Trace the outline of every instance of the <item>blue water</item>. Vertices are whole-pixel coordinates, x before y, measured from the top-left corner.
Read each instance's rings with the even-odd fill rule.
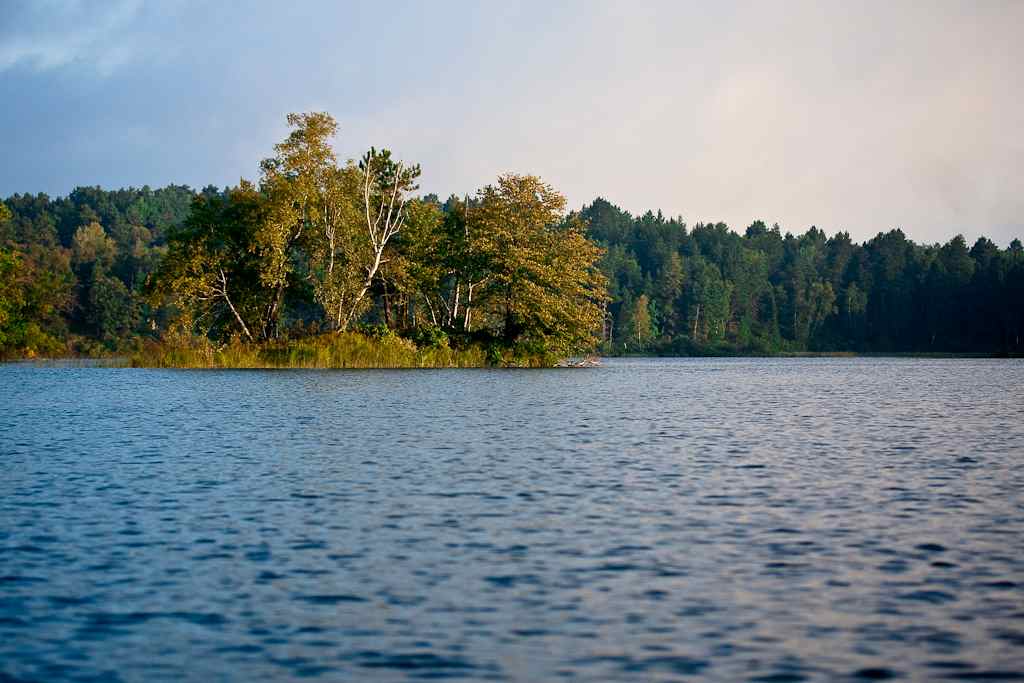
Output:
[[[399,681],[409,679],[639,681],[1024,680],[1024,362],[1007,360],[778,359],[609,361],[599,369],[522,371],[178,371],[0,366],[0,681],[250,681],[298,678]]]

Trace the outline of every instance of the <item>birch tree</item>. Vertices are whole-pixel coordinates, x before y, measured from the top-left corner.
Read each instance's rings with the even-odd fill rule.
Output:
[[[359,266],[362,277],[362,283],[347,306],[347,313],[339,326],[339,331],[345,331],[365,308],[367,302],[366,297],[385,258],[385,251],[392,238],[400,232],[407,218],[407,205],[413,192],[418,189],[416,181],[420,174],[420,167],[393,160],[390,151],[372,148],[359,162],[361,198],[364,232],[362,236],[368,247]]]
[[[473,207],[471,201],[452,196],[447,202],[442,217],[439,209],[416,203],[409,205],[419,211],[411,212],[407,227],[403,234],[402,244],[409,262],[408,270],[414,282],[417,300],[426,310],[425,317],[432,326],[452,332],[472,332],[474,294],[488,276],[477,239],[478,224],[468,219]]]
[[[288,123],[293,129],[288,138],[275,146],[275,156],[262,161],[262,187],[271,208],[259,234],[260,253],[263,263],[261,274],[264,284],[274,289],[269,318],[276,321],[280,316],[289,277],[299,269],[299,275],[311,282],[316,300],[324,309],[328,326],[340,327],[346,308],[362,284],[354,266],[360,260],[357,236],[359,175],[353,165],[339,168],[330,140],[337,134],[337,122],[327,113],[288,114]]]

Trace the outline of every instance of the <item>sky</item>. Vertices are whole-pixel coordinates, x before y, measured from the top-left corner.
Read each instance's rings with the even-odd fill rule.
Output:
[[[339,121],[338,157],[356,158],[372,145],[423,166],[422,190],[442,196],[471,193],[506,172],[537,174],[564,193],[575,209],[601,196],[635,214],[651,208],[693,222],[723,221],[740,231],[757,218],[798,234],[814,224],[830,234],[845,229],[858,241],[898,226],[919,243],[986,234],[1002,246],[1024,234],[1024,2],[761,0],[753,2],[521,2],[198,2],[171,0],[4,0],[0,28],[0,197],[23,191],[64,195],[77,186],[233,185],[241,178],[257,179],[259,163],[286,134],[288,112],[327,111]]]

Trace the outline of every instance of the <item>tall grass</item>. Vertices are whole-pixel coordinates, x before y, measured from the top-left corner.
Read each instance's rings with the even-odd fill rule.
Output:
[[[131,359],[133,367],[170,368],[421,368],[484,367],[492,365],[484,348],[453,349],[445,346],[418,348],[413,342],[394,335],[372,338],[356,332],[338,334],[327,334],[286,341],[270,342],[260,345],[236,343],[218,347],[203,339],[173,345],[149,343]]]

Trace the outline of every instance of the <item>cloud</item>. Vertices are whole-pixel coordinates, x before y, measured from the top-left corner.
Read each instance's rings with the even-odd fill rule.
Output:
[[[42,0],[37,2],[14,3],[7,11],[6,30],[0,31],[0,71],[23,65],[38,71],[50,70],[77,63],[87,65],[100,75],[108,75],[120,66],[137,59],[139,45],[133,32],[142,10],[141,0],[119,0],[105,4],[75,0],[64,2],[53,0]]]
[[[563,191],[575,207],[602,195],[636,213],[655,208],[689,220],[723,220],[739,230],[758,217],[799,232],[813,224],[830,232],[846,228],[859,240],[898,225],[921,242],[986,233],[1003,243],[1023,232],[1024,196],[1018,188],[1024,169],[1024,98],[1018,73],[1024,54],[1017,27],[1024,24],[1024,3],[958,3],[736,2],[695,5],[673,2],[526,2],[510,6],[466,2],[396,3],[385,6],[368,3],[249,3],[239,6],[83,2],[15,5],[0,32],[0,123],[11,135],[7,165],[0,169],[0,192],[39,190],[64,194],[77,184],[233,183],[256,173],[258,162],[285,133],[284,116],[289,111],[328,110],[340,120],[339,156],[356,157],[371,145],[390,147],[402,158],[423,164],[423,189],[441,194],[472,192],[505,171],[537,173]]]

